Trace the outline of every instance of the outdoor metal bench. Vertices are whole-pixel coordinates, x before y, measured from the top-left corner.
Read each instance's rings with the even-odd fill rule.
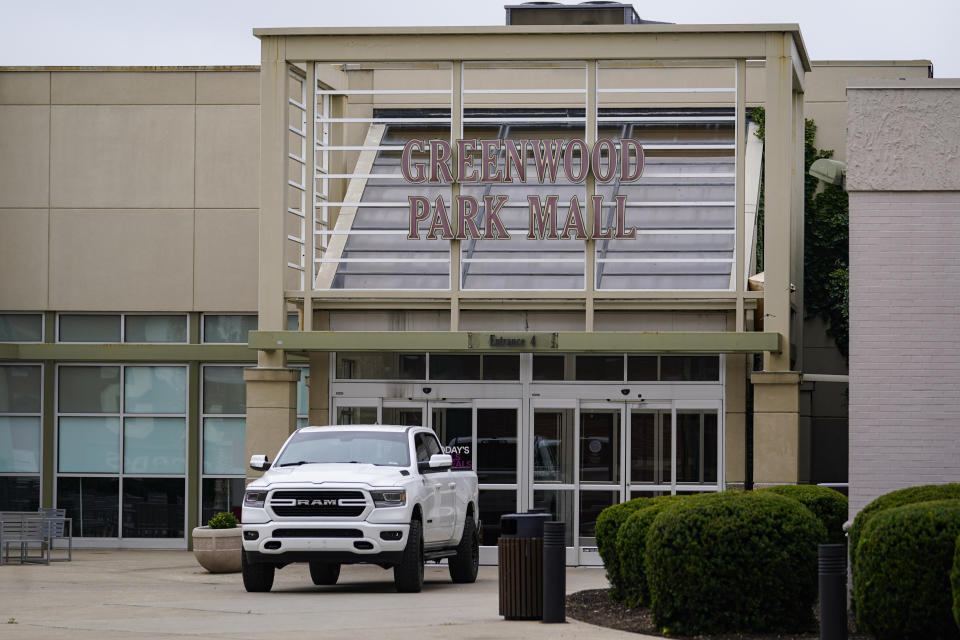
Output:
[[[64,510],[51,509],[34,512],[0,512],[0,564],[10,561],[11,545],[19,545],[20,564],[29,562],[48,564],[52,561],[68,561],[72,559],[72,520],[63,516]],[[52,558],[56,538],[67,539],[68,543],[66,558]],[[36,554],[31,553],[35,550]]]

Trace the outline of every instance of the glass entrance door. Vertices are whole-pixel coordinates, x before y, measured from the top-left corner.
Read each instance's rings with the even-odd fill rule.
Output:
[[[624,464],[622,443],[625,439],[624,434],[623,403],[599,403],[581,402],[578,424],[579,428],[578,483],[579,487],[577,523],[579,564],[595,565],[602,563],[596,546],[595,531],[596,519],[605,508],[622,501],[624,486]]]
[[[535,509],[541,509],[551,513],[554,519],[565,522],[565,538],[568,565],[577,561],[573,550],[576,526],[575,506],[577,498],[577,422],[579,411],[576,400],[531,401],[530,437],[528,441],[531,445],[527,456],[530,479],[528,504]]]

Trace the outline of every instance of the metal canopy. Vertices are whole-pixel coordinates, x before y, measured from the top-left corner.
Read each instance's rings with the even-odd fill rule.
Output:
[[[452,352],[488,352],[667,353],[740,353],[781,352],[780,334],[768,332],[581,332],[415,331],[312,331],[308,332],[268,331],[254,331],[249,334],[249,347],[267,351],[409,351]]]

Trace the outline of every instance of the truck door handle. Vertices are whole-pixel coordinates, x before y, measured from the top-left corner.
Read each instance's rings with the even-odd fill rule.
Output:
[[[456,488],[456,484],[455,482],[452,482],[448,483],[448,488],[450,489],[454,489]]]

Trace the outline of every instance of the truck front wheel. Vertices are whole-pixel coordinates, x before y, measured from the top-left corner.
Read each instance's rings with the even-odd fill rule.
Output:
[[[271,564],[257,563],[249,563],[247,560],[246,552],[241,551],[242,563],[242,575],[244,587],[249,592],[268,592],[271,590],[275,574],[275,566]]]
[[[398,592],[416,593],[421,591],[424,580],[424,557],[422,535],[422,525],[420,520],[415,519],[410,522],[408,539],[400,563],[394,567],[394,575],[395,585]]]
[[[475,523],[472,515],[467,515],[464,525],[462,537],[457,547],[457,554],[449,559],[448,567],[451,578],[454,583],[472,583],[476,581],[479,564],[479,541]]]

